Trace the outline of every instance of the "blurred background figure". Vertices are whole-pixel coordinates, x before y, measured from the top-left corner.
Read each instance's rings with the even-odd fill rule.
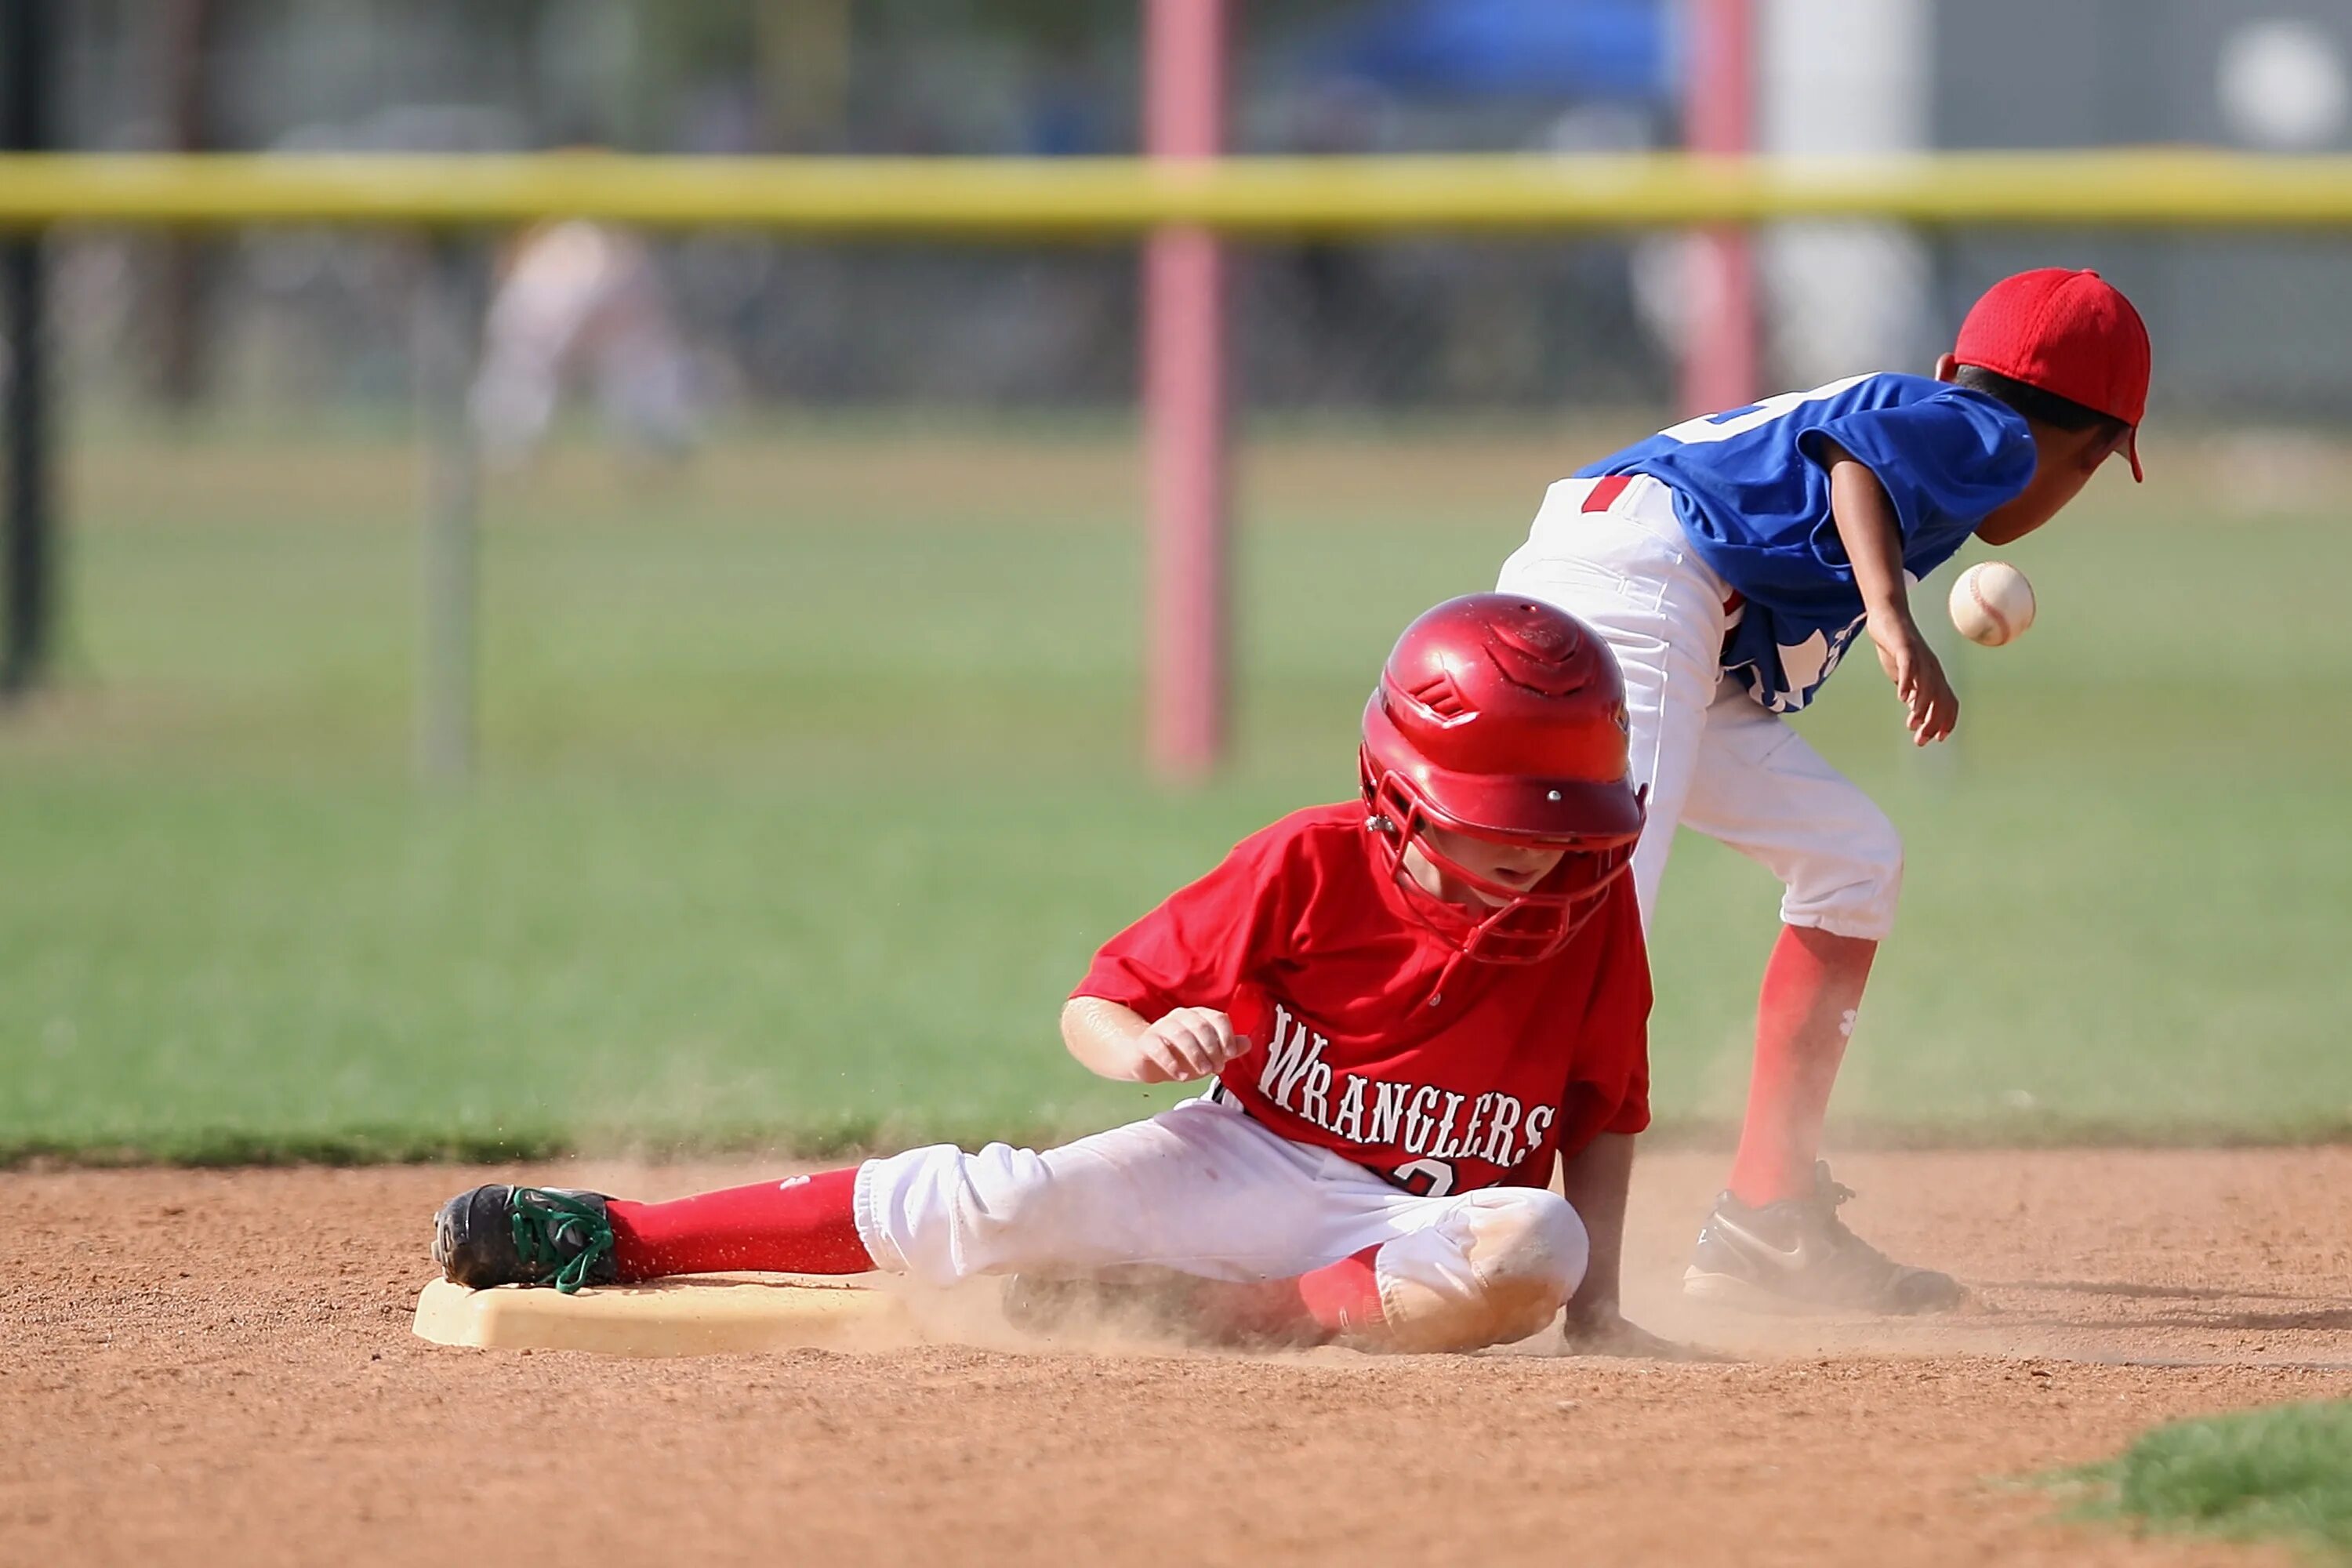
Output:
[[[486,458],[497,467],[523,466],[547,435],[567,385],[589,384],[607,430],[636,454],[664,460],[681,459],[693,447],[696,427],[690,362],[662,284],[645,245],[626,230],[574,219],[541,226],[523,234],[504,258],[487,317],[480,368],[471,394],[471,416]]]

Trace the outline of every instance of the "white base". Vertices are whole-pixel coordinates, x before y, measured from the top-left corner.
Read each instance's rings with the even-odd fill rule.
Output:
[[[679,1278],[628,1286],[590,1288],[569,1297],[549,1288],[504,1287],[477,1291],[440,1279],[424,1287],[412,1327],[418,1337],[438,1344],[508,1349],[575,1350],[639,1357],[666,1357],[753,1352],[810,1346],[849,1348],[915,1338],[912,1324],[899,1301],[877,1289],[835,1279],[814,1280],[791,1276],[733,1274]]]

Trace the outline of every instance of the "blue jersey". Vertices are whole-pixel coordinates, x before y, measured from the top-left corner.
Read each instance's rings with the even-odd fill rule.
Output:
[[[1738,677],[1759,703],[1778,713],[1801,709],[1827,678],[1864,624],[1864,609],[1831,511],[1828,472],[1820,458],[1823,442],[1832,442],[1873,470],[1893,501],[1906,572],[1920,579],[1955,554],[1984,517],[2021,492],[2034,472],[2037,456],[2025,418],[1988,396],[1927,378],[1876,373],[1769,398],[1748,407],[1685,422],[1579,471],[1577,478],[1651,475],[1673,489],[1679,519],[1695,550],[1746,602],[1721,653],[1723,667]]]

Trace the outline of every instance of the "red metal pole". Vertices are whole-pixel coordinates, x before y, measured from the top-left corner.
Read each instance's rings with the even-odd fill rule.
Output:
[[[1146,446],[1149,524],[1148,744],[1151,765],[1164,777],[1196,780],[1215,766],[1223,746],[1228,675],[1228,437],[1223,265],[1218,242],[1207,230],[1180,227],[1159,230],[1147,239],[1144,258],[1143,419]],[[1157,159],[1208,159],[1223,152],[1226,0],[1145,0],[1145,151]]]
[[[1759,330],[1752,237],[1743,228],[1725,226],[1696,233],[1689,250],[1691,319],[1683,359],[1682,396],[1685,415],[1706,414],[1747,405],[1759,395]],[[1686,145],[1695,153],[1735,158],[1751,152],[1754,122],[1754,0],[1688,0],[1685,122]]]

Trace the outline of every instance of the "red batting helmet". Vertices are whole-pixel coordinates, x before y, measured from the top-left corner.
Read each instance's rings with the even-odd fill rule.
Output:
[[[1603,890],[1627,869],[1644,819],[1643,801],[1628,776],[1627,707],[1614,655],[1590,627],[1558,607],[1513,595],[1480,594],[1452,599],[1423,614],[1400,637],[1364,712],[1360,771],[1376,845],[1423,921],[1454,938],[1470,957],[1495,962],[1537,962],[1559,951],[1598,906]],[[1486,839],[1567,850],[1559,867],[1531,890],[1510,887],[1472,874],[1433,850],[1422,833],[1430,825]],[[1484,895],[1494,912],[1479,917],[1427,897],[1403,868],[1408,847]]]

